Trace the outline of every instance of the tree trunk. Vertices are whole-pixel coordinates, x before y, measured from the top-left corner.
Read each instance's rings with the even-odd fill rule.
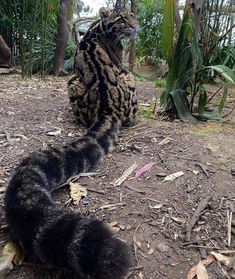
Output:
[[[131,38],[130,41],[130,46],[129,63],[129,69],[132,73],[134,70],[136,58],[136,53],[135,42],[135,38]],[[136,14],[137,5],[136,4],[136,0],[131,0],[131,9],[132,13]]]
[[[180,29],[181,23],[182,21],[180,16],[178,4],[178,0],[174,0],[174,8],[175,20],[175,24],[177,29]]]
[[[0,34],[0,68],[10,68],[11,62],[11,51],[10,49],[5,42],[2,36]]]
[[[186,4],[184,5],[189,6],[191,7],[195,17],[195,26],[198,36],[199,39],[200,35],[200,31],[201,33],[200,24],[201,19],[202,5],[202,0],[186,0]]]
[[[57,39],[56,46],[54,61],[54,75],[59,76],[59,75],[63,75],[65,74],[64,65],[64,59],[68,36],[68,13],[69,7],[73,4],[73,0],[60,0],[60,11],[58,19]]]

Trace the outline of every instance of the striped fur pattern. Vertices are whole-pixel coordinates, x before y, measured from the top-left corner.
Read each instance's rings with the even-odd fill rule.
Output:
[[[77,107],[74,111],[80,123],[89,126],[87,133],[80,139],[64,146],[57,146],[34,152],[22,161],[15,171],[11,178],[6,192],[5,203],[6,220],[10,227],[12,237],[19,240],[26,253],[45,264],[64,270],[68,278],[77,279],[120,279],[124,277],[132,263],[129,247],[125,243],[114,236],[104,223],[94,217],[85,216],[56,206],[52,199],[51,194],[60,184],[65,182],[68,178],[81,172],[86,172],[92,168],[107,154],[113,149],[116,142],[120,127],[128,121],[133,121],[137,107],[134,84],[131,75],[112,59],[109,49],[121,48],[120,40],[123,36],[123,32],[128,36],[132,31],[115,31],[120,17],[123,21],[121,12],[112,12],[103,17],[100,23],[87,33],[76,52],[75,73],[69,83],[69,92],[71,101],[71,92],[76,93]],[[108,36],[107,42],[111,46],[105,45],[104,36]],[[81,57],[88,59],[80,64]],[[105,29],[114,31],[112,35]],[[103,33],[100,39],[98,33]]]

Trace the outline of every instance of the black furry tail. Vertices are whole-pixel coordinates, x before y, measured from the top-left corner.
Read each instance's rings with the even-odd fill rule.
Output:
[[[131,259],[128,247],[125,243],[114,237],[108,228],[100,221],[95,218],[83,216],[57,207],[52,200],[51,196],[51,192],[70,177],[74,175],[88,170],[96,165],[104,155],[112,149],[117,138],[120,122],[115,116],[102,115],[97,123],[94,124],[83,138],[63,147],[53,147],[33,153],[28,157],[19,165],[10,181],[6,192],[5,201],[6,220],[10,227],[12,236],[19,239],[27,253],[43,262],[55,267],[62,269],[70,273],[69,278],[80,279],[86,278],[103,279],[118,279],[123,278],[131,264]]]

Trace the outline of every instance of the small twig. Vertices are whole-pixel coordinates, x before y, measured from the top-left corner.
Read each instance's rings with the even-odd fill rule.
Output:
[[[133,239],[134,251],[135,257],[137,264],[138,266],[139,264],[137,254],[138,247],[137,242],[137,237],[136,235],[139,228],[141,224],[142,223],[139,223],[136,228],[134,232]]]
[[[233,214],[232,210],[231,213],[228,209],[227,214],[227,222],[228,220],[227,227],[228,243],[228,247],[232,246],[231,245],[231,241],[232,225],[232,220]]]
[[[200,255],[202,259],[206,259],[207,257],[207,253],[205,248],[203,247],[199,247],[199,249]],[[199,235],[200,234],[196,234],[195,238],[196,238],[198,246],[203,246],[203,242]]]
[[[101,195],[105,195],[105,192],[103,191],[96,190],[89,188],[86,187],[88,191],[96,193]]]
[[[191,220],[186,230],[186,241],[188,241],[189,242],[191,238],[191,233],[192,229],[197,222],[201,215],[201,214],[207,206],[209,202],[213,195],[209,195],[200,201],[196,210],[193,215]]]
[[[7,140],[10,144],[11,142],[11,137],[9,132],[5,130],[4,132]]]
[[[107,209],[119,206],[125,206],[126,204],[127,203],[122,203],[121,201],[121,203],[107,204],[99,207],[99,209]]]
[[[202,163],[196,162],[195,165],[200,167],[205,175],[207,176],[205,177],[209,177],[209,174],[206,168],[204,168],[206,167],[201,164]]]
[[[126,187],[131,190],[141,194],[145,194],[147,193],[143,190],[135,188],[129,185],[126,186]]]
[[[207,249],[211,249],[214,250],[212,249],[221,250],[221,247],[211,246],[197,245],[189,245],[186,247],[199,248]]]
[[[3,156],[1,156],[0,160],[0,164],[1,164],[5,156],[4,154]]]
[[[198,243],[197,242],[197,240],[192,240],[194,241],[187,242],[180,245],[180,247],[183,247],[188,246],[194,244]],[[215,237],[216,236],[212,236],[205,238],[201,239],[202,241],[206,241],[211,239]]]
[[[207,100],[207,105],[216,95],[223,87],[223,86],[224,85],[220,86],[218,90]]]

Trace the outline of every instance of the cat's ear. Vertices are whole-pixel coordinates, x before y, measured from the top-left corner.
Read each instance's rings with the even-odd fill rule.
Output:
[[[103,7],[99,9],[99,17],[100,15],[101,19],[105,19],[109,16],[110,12],[111,11]]]

